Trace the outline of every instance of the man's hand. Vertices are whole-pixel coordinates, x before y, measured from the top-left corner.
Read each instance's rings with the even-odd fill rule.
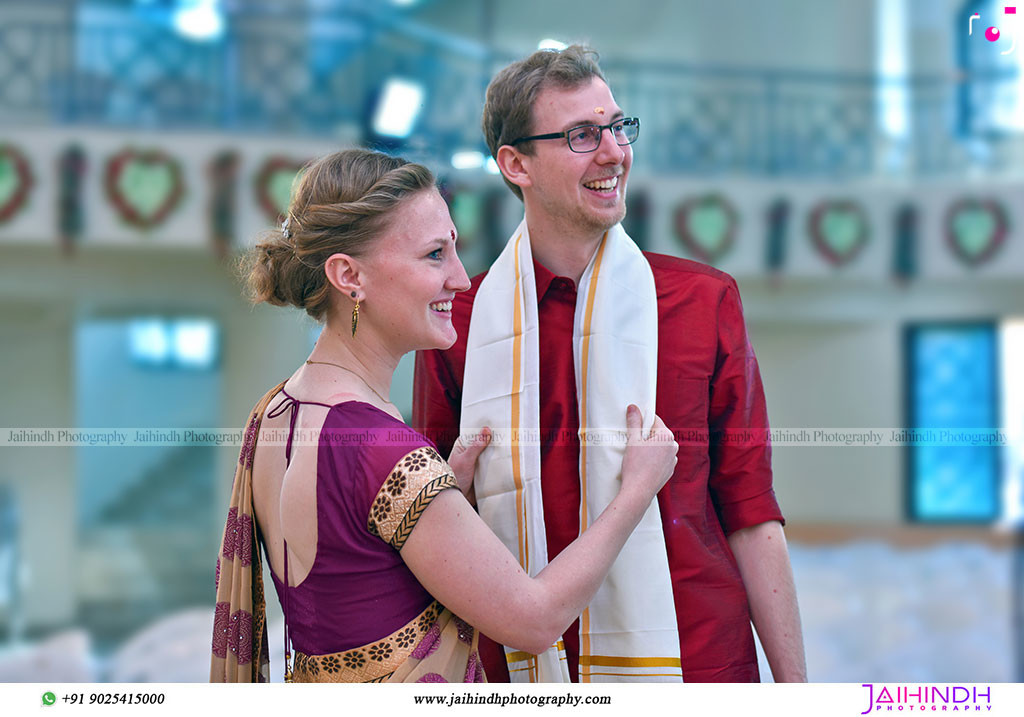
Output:
[[[448,463],[452,469],[461,489],[471,504],[475,506],[475,492],[473,484],[477,458],[490,442],[492,434],[488,427],[484,427],[479,433],[465,437],[460,435],[453,447]]]

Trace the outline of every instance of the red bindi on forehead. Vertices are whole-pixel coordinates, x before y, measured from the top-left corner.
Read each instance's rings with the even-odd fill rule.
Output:
[[[456,240],[456,235],[454,230],[451,230],[451,239],[454,243]]]

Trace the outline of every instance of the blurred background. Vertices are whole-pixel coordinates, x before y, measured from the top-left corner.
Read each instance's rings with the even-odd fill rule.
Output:
[[[643,119],[630,184],[627,230],[643,248],[712,263],[738,279],[775,429],[775,486],[785,514],[804,623],[809,675],[813,681],[1016,681],[1022,674],[1019,523],[1024,505],[1024,47],[1012,14],[986,0],[743,1],[341,0],[2,0],[0,9],[0,415],[0,681],[186,681],[207,679],[215,561],[243,423],[254,400],[305,359],[319,328],[299,312],[245,304],[232,266],[239,252],[280,219],[294,175],[306,160],[339,148],[373,145],[428,164],[441,179],[460,233],[460,253],[471,275],[487,267],[522,214],[488,161],[479,126],[484,89],[496,69],[539,48],[582,40],[596,47],[619,105]],[[402,365],[391,396],[408,416],[411,403],[411,361]],[[281,675],[280,611],[272,597],[270,637],[275,677]]]

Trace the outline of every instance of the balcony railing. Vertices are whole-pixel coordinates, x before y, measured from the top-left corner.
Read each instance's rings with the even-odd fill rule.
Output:
[[[367,141],[366,126],[376,94],[386,77],[397,74],[423,82],[428,89],[425,111],[402,152],[443,162],[459,149],[484,149],[479,125],[485,87],[492,73],[510,59],[468,42],[460,44],[442,36],[356,15],[328,20],[286,19],[233,22],[226,36],[214,43],[193,43],[161,27],[139,23],[81,26],[40,22],[8,22],[0,26],[0,127],[46,124],[332,136],[347,142]],[[1012,138],[979,131],[964,119],[970,100],[992,95],[1008,78],[973,80],[969,85],[940,77],[881,81],[872,76],[728,69],[649,63],[624,63],[606,57],[604,67],[620,105],[643,120],[642,137],[634,147],[639,166],[656,173],[791,176],[939,175],[977,166],[995,172],[1008,167],[1012,157],[1002,150]],[[894,137],[879,127],[888,96],[905,103],[905,131]]]

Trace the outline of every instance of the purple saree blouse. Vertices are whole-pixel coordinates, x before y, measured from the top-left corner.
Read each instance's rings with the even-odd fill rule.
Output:
[[[284,610],[290,640],[296,651],[308,655],[322,655],[344,651],[379,640],[414,619],[434,601],[403,562],[398,550],[432,496],[456,483],[450,474],[436,481],[432,491],[417,487],[417,512],[407,510],[409,499],[400,507],[406,485],[401,468],[411,461],[439,459],[432,442],[382,410],[361,401],[347,401],[329,407],[319,438],[316,493],[318,532],[316,553],[312,569],[299,585],[290,587],[272,573],[276,590]],[[286,455],[289,459],[297,409],[301,403],[282,390],[285,399],[268,416],[291,411],[291,425]],[[396,531],[395,522],[405,531],[401,541],[386,538]],[[396,514],[390,531],[381,529],[393,508]]]

